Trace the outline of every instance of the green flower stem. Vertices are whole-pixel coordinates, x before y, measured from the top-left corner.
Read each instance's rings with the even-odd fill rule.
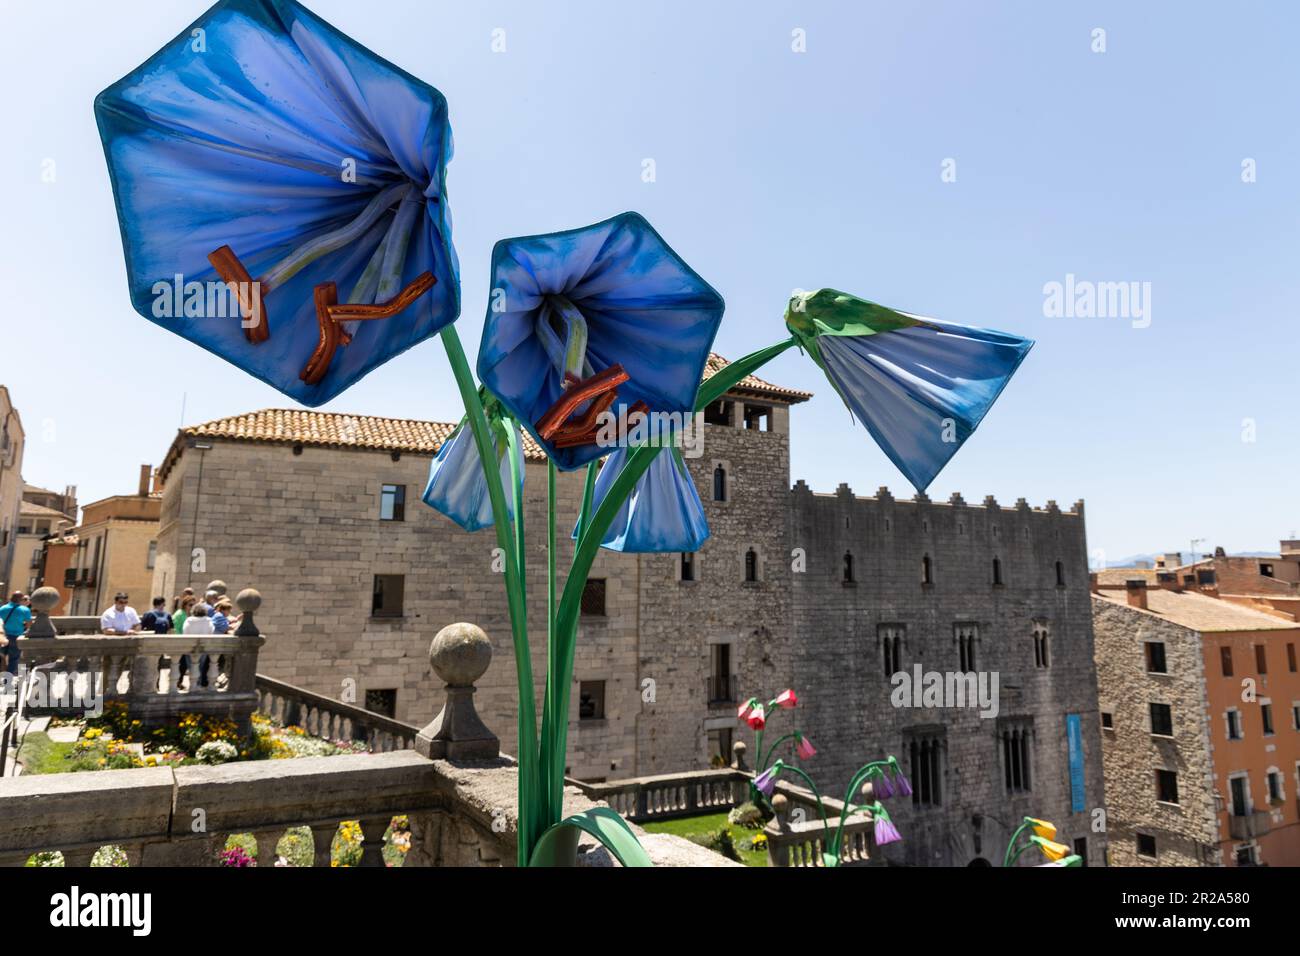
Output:
[[[524,470],[525,466],[518,424],[515,420],[511,419],[510,423],[512,427],[506,428],[510,462],[512,485],[511,489],[514,518],[515,556],[518,566],[518,584],[521,601],[526,608],[526,577],[527,559],[523,494]]]
[[[629,455],[625,466],[588,522],[583,522],[572,564],[562,592],[556,626],[558,672],[552,681],[548,674],[548,695],[553,692],[555,696],[549,707],[544,707],[542,746],[546,750],[550,771],[548,790],[551,823],[559,823],[568,727],[567,718],[581,596],[600,544],[620,509],[663,446],[643,444]],[[695,411],[702,411],[762,365],[798,343],[792,338],[757,351],[730,364],[702,384],[697,393]],[[589,469],[588,484],[594,479]]]
[[[527,634],[527,612],[515,544],[511,532],[505,496],[496,462],[497,458],[483,406],[456,329],[454,324],[445,327],[440,334],[463,402],[483,467],[493,512],[498,545],[506,555],[505,573],[518,685],[518,763],[519,767],[517,863],[526,867],[533,847],[545,828],[540,826],[537,733],[531,658]]]
[[[798,736],[798,732],[794,732],[789,734],[784,735],[771,745],[767,752],[767,759],[758,766],[758,773],[763,772],[771,762],[772,757],[776,749],[783,743],[788,740],[793,740]]]
[[[1014,832],[1009,842],[1004,855],[1003,868],[1012,866],[1019,857],[1031,844],[1027,843],[1023,846],[1013,855],[1012,851],[1017,841],[1025,830],[1027,828],[1031,826],[1028,822],[1023,822]]]
[[[859,769],[851,780],[846,793],[834,842],[834,853],[838,854],[844,828],[848,816],[853,812],[850,808],[853,806],[852,799],[873,768],[888,766],[889,760],[871,761]]]
[[[828,819],[821,796],[812,778],[800,768],[783,764],[781,770],[794,773],[803,779],[813,792],[824,827],[825,841],[830,841],[831,837]],[[834,844],[830,844],[830,852],[837,855]]]
[[[543,714],[540,768],[541,791],[539,797],[543,819],[554,823],[550,801],[552,789],[550,782],[551,766],[547,749],[547,729],[554,720],[549,713],[554,695],[553,682],[557,673],[555,664],[556,638],[555,628],[557,607],[556,602],[556,470],[553,461],[548,458],[547,519],[548,544],[547,565],[548,584],[547,607],[547,662],[546,685],[543,703]]]

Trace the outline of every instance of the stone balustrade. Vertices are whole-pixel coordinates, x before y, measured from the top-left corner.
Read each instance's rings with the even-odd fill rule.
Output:
[[[252,619],[262,600],[255,590],[245,589],[236,600],[244,615],[236,633],[224,635],[162,635],[142,633],[119,636],[92,633],[64,634],[59,627],[65,619],[51,618],[48,612],[58,601],[58,592],[51,588],[38,588],[31,597],[34,619],[25,637],[19,639],[23,667],[34,677],[25,710],[30,715],[51,714],[69,716],[101,712],[105,703],[124,702],[130,716],[149,728],[174,723],[183,712],[230,718],[244,735],[250,731],[250,717],[260,700],[255,686],[258,651],[265,641]],[[200,661],[204,654],[208,659],[206,687],[200,681]],[[182,680],[182,661],[188,661],[188,672]]]
[[[638,823],[686,817],[728,810],[747,799],[749,777],[742,772],[730,769],[715,769],[643,777],[600,783],[575,783],[589,798],[605,802],[630,821]]]
[[[750,799],[749,786],[754,776],[745,765],[745,744],[737,741],[731,768],[690,771],[596,783],[569,780],[590,799],[604,801],[632,823],[690,817],[727,810]],[[767,826],[769,866],[821,866],[826,835],[821,813],[824,808],[832,834],[836,831],[844,802],[824,796],[820,807],[813,792],[782,779],[776,783],[772,806],[779,811]],[[858,812],[845,821],[841,865],[862,864],[869,859],[874,822],[870,813]],[[863,787],[863,802],[874,800],[870,783]]]
[[[824,799],[827,821],[823,821],[813,799],[810,813],[807,801],[813,796],[807,791],[799,791],[799,804],[786,792],[777,792],[771,801],[776,814],[764,829],[767,840],[769,866],[781,867],[809,867],[824,866],[823,853],[828,850],[827,830],[832,838],[838,829],[842,801]],[[845,821],[841,839],[840,866],[863,864],[869,860],[874,821],[870,813],[858,812]]]
[[[23,866],[34,852],[61,851],[66,866],[85,866],[102,846],[121,846],[131,866],[217,866],[229,835],[253,834],[260,866],[273,864],[276,846],[288,828],[309,827],[314,841],[314,866],[330,866],[330,846],[342,821],[359,821],[363,836],[361,866],[383,866],[383,838],[393,816],[406,815],[412,839],[403,866],[513,866],[516,858],[516,767],[504,759],[473,766],[428,758],[410,750],[387,753],[231,763],[217,767],[191,766],[28,776],[0,779],[0,866]],[[724,866],[731,862],[680,837],[636,832],[656,866]],[[579,865],[616,865],[603,849],[587,839],[579,848]],[[580,812],[595,805],[574,788],[566,788],[565,813]]]
[[[380,753],[413,748],[419,728],[351,704],[346,703],[258,674],[255,679],[258,711],[284,726],[299,725],[310,734],[327,739],[365,742],[372,752]]]
[[[0,865],[22,866],[36,853],[60,851],[67,866],[86,866],[103,846],[120,847],[130,865],[189,866],[219,865],[230,836],[251,834],[260,866],[275,863],[279,843],[289,829],[307,828],[312,836],[312,865],[329,866],[331,846],[342,822],[358,821],[362,836],[360,866],[384,866],[384,838],[394,816],[406,816],[411,839],[402,866],[512,866],[516,860],[518,769],[473,710],[473,684],[490,662],[490,642],[479,628],[458,623],[442,630],[431,646],[430,662],[449,689],[443,711],[422,730],[270,680],[259,684],[260,699],[312,726],[351,734],[363,729],[378,752],[352,755],[9,777],[0,779]],[[157,653],[153,642],[177,639],[150,636],[40,639],[66,642],[54,660],[66,663],[78,655],[87,665],[70,673],[113,676],[114,668],[84,660],[105,658],[103,642],[136,641],[135,660]],[[708,849],[668,834],[648,834],[633,827],[651,859],[660,866],[736,866]],[[577,863],[586,866],[618,865],[604,848],[585,835],[579,842]],[[598,805],[574,786],[565,788],[564,814],[579,813]],[[132,668],[117,667],[119,677],[133,675]]]

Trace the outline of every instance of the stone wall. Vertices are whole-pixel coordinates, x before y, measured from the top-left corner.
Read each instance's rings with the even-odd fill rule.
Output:
[[[1055,821],[1062,843],[1085,837],[1090,864],[1104,860],[1104,835],[1091,830],[1091,811],[1102,804],[1103,787],[1082,503],[1064,514],[1056,506],[1003,508],[993,501],[970,507],[957,495],[948,503],[896,500],[884,488],[873,498],[858,498],[843,484],[834,495],[814,495],[801,481],[792,492],[792,547],[806,550],[807,573],[793,575],[794,620],[797,648],[791,680],[805,698],[798,718],[820,751],[807,765],[820,784],[838,797],[856,767],[891,753],[898,756],[916,784],[919,775],[911,763],[910,743],[930,742],[939,750],[938,799],[929,805],[897,798],[889,804],[906,839],[883,850],[887,859],[921,865],[964,865],[980,859],[998,864],[1011,831],[1025,814]],[[960,625],[974,638],[975,672],[999,675],[999,714],[986,719],[974,708],[895,707],[890,673],[920,665],[923,672],[959,672],[961,660],[955,632]],[[1015,727],[1029,731],[1031,744],[1029,792],[1008,792],[1000,734]],[[1066,715],[1080,715],[1084,753],[1084,811],[1072,813]],[[886,670],[881,630],[900,636],[900,660]],[[1037,666],[1034,639],[1036,621],[1047,627],[1047,666]],[[853,580],[845,581],[845,554],[852,554]],[[930,583],[923,581],[924,559],[929,558]],[[996,584],[993,560],[1001,563]]]
[[[493,664],[478,684],[476,704],[509,753],[516,752],[516,677],[507,606],[493,531],[468,534],[419,500],[428,476],[431,456],[342,448],[303,447],[298,455],[290,445],[210,440],[210,450],[188,449],[172,470],[166,485],[155,589],[170,596],[188,584],[200,592],[209,580],[220,577],[233,589],[254,583],[266,599],[257,621],[268,638],[258,665],[267,675],[319,693],[365,705],[368,690],[396,690],[396,719],[423,726],[442,706],[442,693],[429,678],[428,651],[432,636],[448,622],[463,620],[477,623],[493,638]],[[635,757],[637,572],[635,559],[602,552],[590,576],[607,579],[607,618],[582,618],[574,674],[606,677],[606,719],[578,722],[578,688],[572,690],[570,750],[574,773],[632,775]],[[529,626],[539,712],[545,667],[545,468],[531,463],[525,482],[526,523],[530,531]],[[404,615],[393,619],[370,615],[374,574],[404,574]],[[405,521],[380,521],[380,491],[385,483],[405,485]],[[579,474],[560,474],[557,495],[560,514],[577,517],[582,489]],[[571,561],[570,527],[561,519],[559,568]],[[201,549],[202,569],[183,574],[193,549]]]
[[[785,427],[787,410],[779,406],[770,432],[720,425],[705,425],[703,456],[685,461],[703,500],[711,534],[695,558],[694,582],[681,581],[681,555],[642,555],[639,675],[641,682],[653,681],[654,701],[645,703],[640,714],[638,772],[643,775],[709,767],[708,732],[716,726],[740,735],[734,700],[710,703],[708,689],[713,644],[730,644],[731,667],[742,698],[755,693],[773,695],[791,682],[795,635],[791,619],[791,572],[789,540],[789,436]],[[720,464],[725,472],[725,501],[714,501],[714,471]],[[745,553],[754,549],[758,581],[746,582]],[[741,414],[733,413],[733,422],[743,421]]]
[[[1104,598],[1092,599],[1100,711],[1110,714],[1115,729],[1102,731],[1111,864],[1119,866],[1201,866],[1217,863],[1218,826],[1214,801],[1215,787],[1204,693],[1204,654],[1199,633]],[[1178,777],[1179,805],[1158,802],[1155,769],[1176,770]],[[1150,703],[1170,704],[1173,717],[1173,738],[1151,735]],[[1145,644],[1150,641],[1164,642],[1167,674],[1147,673]],[[1155,836],[1156,858],[1137,855],[1137,834]]]

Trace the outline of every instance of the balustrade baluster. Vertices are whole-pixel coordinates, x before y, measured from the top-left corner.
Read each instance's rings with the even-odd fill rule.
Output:
[[[368,817],[359,821],[361,825],[363,837],[362,846],[362,855],[360,866],[365,867],[386,866],[382,852],[384,844],[384,835],[391,821],[391,817]]]

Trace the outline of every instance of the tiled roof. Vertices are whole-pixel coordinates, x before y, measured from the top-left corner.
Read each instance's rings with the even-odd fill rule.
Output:
[[[1177,624],[1202,633],[1232,631],[1296,629],[1298,625],[1258,611],[1253,610],[1215,598],[1192,592],[1148,588],[1147,595],[1148,612]],[[1102,592],[1097,598],[1127,607],[1127,594]],[[1132,608],[1140,614],[1142,609]]]
[[[1140,568],[1106,568],[1096,572],[1098,585],[1102,587],[1124,587],[1128,580],[1143,580],[1154,586],[1157,580],[1157,570]]]
[[[772,384],[751,374],[740,381],[734,389],[736,391],[760,395],[792,403],[804,402],[812,398],[812,393],[788,388]],[[710,353],[705,369],[704,379],[707,380],[729,364],[728,360],[716,353]]]
[[[215,438],[285,444],[299,444],[326,447],[345,447],[436,454],[455,428],[456,424],[297,409],[264,409],[183,428],[159,471],[165,477],[181,453],[181,438]],[[811,393],[779,387],[750,374],[739,383],[735,390],[793,403],[811,399]],[[545,454],[527,432],[522,436],[526,460],[545,462]],[[706,380],[728,365],[727,360],[712,352],[704,370]]]
[[[197,438],[207,437],[275,443],[348,447],[436,454],[455,429],[456,424],[315,411],[303,409],[265,409],[184,428],[183,435]],[[524,439],[525,456],[530,460],[545,461],[541,448],[525,432]]]
[[[25,516],[39,517],[64,518],[72,517],[56,509],[24,500],[20,504],[20,513]]]

